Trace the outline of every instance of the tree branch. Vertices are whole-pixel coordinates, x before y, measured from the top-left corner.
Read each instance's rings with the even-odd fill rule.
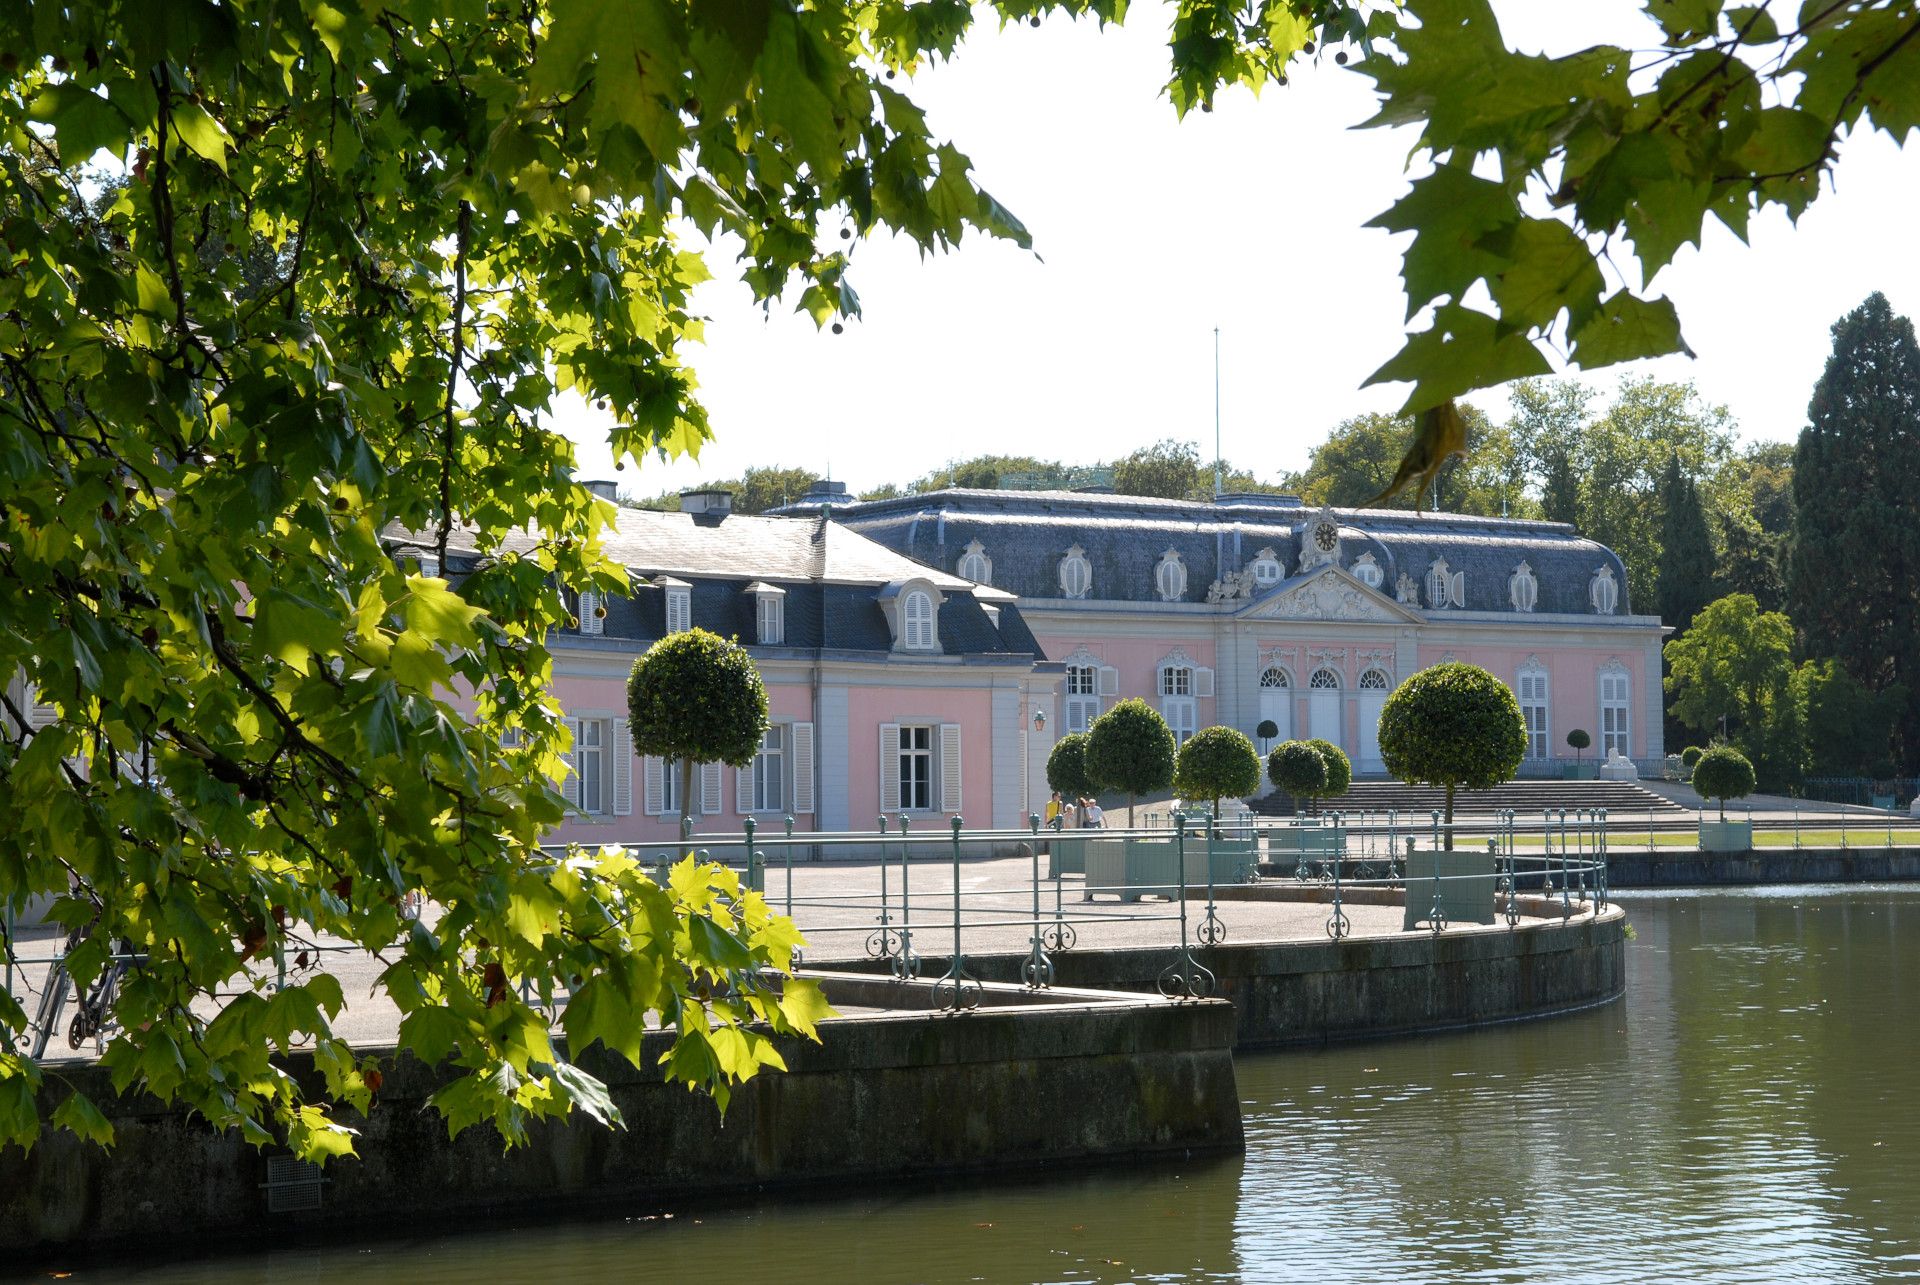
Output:
[[[459,207],[456,247],[452,347],[443,412],[442,453],[439,495],[442,512],[436,542],[437,563],[443,575],[445,571],[448,545],[453,523],[452,480],[457,444],[457,422],[455,412],[456,389],[465,355],[463,323],[467,289],[466,264],[471,228],[472,206],[463,198]]]

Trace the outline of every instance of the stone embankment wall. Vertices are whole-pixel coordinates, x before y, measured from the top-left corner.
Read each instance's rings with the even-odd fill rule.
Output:
[[[1192,955],[1216,976],[1214,995],[1234,1004],[1236,1047],[1246,1049],[1281,1047],[1443,1030],[1570,1011],[1617,998],[1625,986],[1626,916],[1619,907],[1559,923],[1559,900],[1521,898],[1525,914],[1555,916],[1551,922],[1526,924],[1515,929],[1465,929],[1317,942],[1195,945]],[[1051,956],[1058,984],[1107,990],[1152,991],[1174,952],[1160,948],[1062,952]],[[1221,900],[1280,895],[1290,899],[1322,900],[1320,889],[1217,888]],[[975,972],[998,979],[1014,978],[1026,956],[990,956],[968,961]],[[1399,893],[1360,892],[1347,896],[1351,903],[1399,904]],[[945,962],[928,960],[926,967],[937,973]]]
[[[151,1099],[115,1099],[105,1075],[89,1062],[49,1066],[49,1107],[71,1084],[105,1104],[119,1138],[111,1153],[63,1134],[45,1134],[31,1152],[0,1149],[0,1249],[29,1257],[62,1245],[187,1244],[218,1237],[272,1237],[350,1225],[358,1231],[540,1209],[646,1208],[767,1188],[827,1189],[852,1181],[1239,1150],[1243,1136],[1231,1053],[1234,1014],[1225,1003],[1174,1004],[1127,995],[1030,997],[1002,990],[970,1014],[932,1015],[922,1010],[864,1014],[822,1025],[824,1043],[786,1047],[787,1074],[763,1074],[737,1089],[724,1121],[710,1101],[592,1049],[582,1061],[607,1082],[628,1126],[619,1132],[586,1122],[533,1126],[527,1146],[506,1153],[491,1128],[472,1128],[451,1142],[439,1117],[423,1104],[443,1078],[410,1058],[397,1060],[362,1131],[358,1158],[327,1165],[318,1210],[268,1213],[269,1156]],[[864,978],[827,983],[830,1000],[853,1009],[904,998],[925,1005],[927,983],[906,989]],[[666,1037],[648,1037],[642,1063],[652,1068]]]
[[[1742,853],[1706,853],[1690,850],[1665,850],[1652,853],[1608,853],[1609,886],[1619,888],[1780,885],[1806,883],[1846,883],[1920,880],[1920,848],[1873,846],[1874,831],[1862,829],[1858,845],[1848,848],[1764,849]]]

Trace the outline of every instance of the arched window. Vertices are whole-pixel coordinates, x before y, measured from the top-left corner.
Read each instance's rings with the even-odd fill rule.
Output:
[[[990,584],[992,575],[992,561],[986,555],[980,541],[974,540],[967,545],[958,564],[957,573],[960,577],[981,584]]]
[[[1613,614],[1618,604],[1619,587],[1611,567],[1603,565],[1597,569],[1589,585],[1589,599],[1595,613],[1605,615]]]
[[[1360,676],[1359,685],[1360,690],[1371,690],[1384,691],[1389,689],[1391,684],[1385,672],[1378,668],[1369,668]]]
[[[1337,690],[1341,687],[1338,675],[1329,668],[1323,666],[1315,670],[1310,678],[1309,685],[1310,689],[1321,690]]]
[[[902,604],[902,645],[909,650],[931,650],[935,645],[934,609],[931,595],[925,590],[913,590],[906,595]]]
[[[1426,587],[1429,607],[1437,609],[1464,605],[1464,572],[1452,572],[1444,558],[1439,558],[1431,564],[1426,580]]]
[[[1277,583],[1282,577],[1282,567],[1276,551],[1270,547],[1264,547],[1259,550],[1251,564],[1254,582],[1257,587],[1265,588]]]
[[[1370,588],[1379,589],[1384,581],[1384,572],[1371,553],[1359,555],[1350,569],[1355,576]]]
[[[1058,571],[1059,584],[1064,597],[1072,599],[1086,598],[1091,591],[1091,568],[1082,548],[1076,544],[1071,547],[1060,561]]]
[[[1260,688],[1275,689],[1285,689],[1291,686],[1290,678],[1284,669],[1278,666],[1268,666],[1260,675],[1259,684]]]
[[[1177,551],[1170,548],[1163,554],[1154,574],[1156,590],[1163,601],[1177,601],[1184,597],[1187,586],[1187,572]]]
[[[1509,580],[1509,599],[1515,611],[1521,613],[1532,613],[1538,600],[1538,582],[1527,561],[1523,561],[1515,569]]]

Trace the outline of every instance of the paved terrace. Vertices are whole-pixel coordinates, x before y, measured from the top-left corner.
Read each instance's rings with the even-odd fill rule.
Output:
[[[806,964],[820,967],[868,957],[868,940],[879,926],[881,867],[876,861],[795,864],[793,879],[793,913],[809,936]],[[1033,908],[1032,862],[1026,857],[963,860],[959,866],[964,950],[969,955],[1025,952],[1030,948]],[[1069,875],[1059,883],[1059,912],[1076,934],[1075,953],[1122,948],[1176,948],[1180,940],[1179,904],[1156,897],[1131,905],[1109,896],[1083,901],[1081,878]],[[323,937],[324,966],[340,978],[348,1007],[335,1026],[340,1035],[360,1047],[391,1045],[397,1032],[398,1012],[373,988],[383,962]],[[1318,902],[1221,900],[1216,911],[1231,944],[1325,941],[1329,907]],[[903,920],[912,926],[917,954],[945,959],[953,945],[954,866],[950,859],[916,853],[910,872],[911,900]],[[1420,935],[1401,932],[1402,908],[1346,903],[1353,937],[1385,938]],[[15,970],[13,994],[32,1015],[48,970],[43,962]],[[44,959],[54,952],[58,938],[54,929],[20,926],[17,936],[21,956]],[[903,923],[898,852],[887,863],[888,916],[893,927]],[[767,898],[775,908],[785,910],[787,891],[785,865],[776,855],[766,871]],[[1207,909],[1202,889],[1187,903],[1188,933],[1198,951],[1198,926]],[[64,1031],[75,1010],[70,1000],[47,1056],[73,1056]],[[1054,923],[1056,885],[1041,879],[1043,922]],[[1497,926],[1455,925],[1447,933],[1505,932],[1504,920]],[[270,967],[257,977],[263,987],[275,981]],[[1277,886],[1300,887],[1293,879],[1266,881]]]

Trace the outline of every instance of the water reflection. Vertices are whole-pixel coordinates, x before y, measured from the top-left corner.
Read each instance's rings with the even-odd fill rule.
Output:
[[[1920,889],[1858,888],[1632,897],[1627,1001],[1560,1019],[1435,1038],[1240,1059],[1249,1140],[1245,1161],[1085,1172],[1030,1181],[936,1188],[914,1184],[827,1200],[551,1225],[493,1226],[409,1241],[188,1263],[141,1271],[81,1269],[74,1278],[210,1282],[673,1280],[832,1282],[1203,1281],[1876,1281],[1920,1276],[1920,1117],[1905,1108],[1920,1061],[1920,1031],[1910,1018],[1920,959],[1902,935],[1920,925]]]

